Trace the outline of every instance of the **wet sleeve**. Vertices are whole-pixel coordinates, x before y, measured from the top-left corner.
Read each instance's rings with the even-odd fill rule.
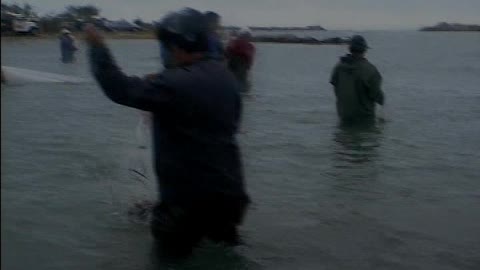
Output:
[[[110,53],[109,49],[103,46],[92,46],[89,50],[89,55],[91,70],[94,76],[104,92],[111,100],[119,104],[147,111],[155,111],[161,106],[167,105],[171,100],[168,88],[162,75],[160,74],[154,79],[143,79],[138,77],[125,75],[116,64]]]
[[[381,105],[385,104],[384,103],[384,98],[385,100],[384,94],[381,88],[382,82],[382,77],[379,71],[375,68],[373,73],[370,77],[367,83],[369,93],[369,97],[377,103]]]

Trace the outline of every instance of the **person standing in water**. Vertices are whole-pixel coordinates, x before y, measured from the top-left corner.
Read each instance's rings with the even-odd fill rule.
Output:
[[[351,38],[349,49],[350,53],[342,57],[332,72],[330,83],[334,86],[334,90],[336,98],[336,102],[337,112],[342,121],[347,122],[366,120],[375,120],[375,110],[376,104],[383,105],[385,100],[384,93],[381,88],[382,77],[378,69],[365,58],[366,52],[369,48],[365,39],[361,35],[356,35]]]
[[[225,50],[219,33],[221,22],[221,16],[216,13],[208,10],[205,14],[208,26],[208,55],[211,59],[220,60],[220,61],[224,60],[224,56]]]
[[[142,78],[125,75],[116,64],[101,35],[90,25],[86,30],[86,39],[89,46],[89,57],[93,74],[107,97],[118,104],[152,112],[155,166],[159,189],[159,202],[154,206],[151,229],[156,245],[163,255],[182,257],[190,255],[194,247],[204,238],[230,245],[240,244],[238,229],[250,200],[245,188],[240,149],[236,137],[240,123],[242,102],[236,80],[223,63],[209,59],[206,55],[208,51],[208,30],[205,16],[197,10],[188,8],[174,13],[168,14],[157,28],[157,33],[174,58],[174,68],[166,69],[159,75]]]
[[[61,61],[64,63],[70,63],[74,62],[75,59],[74,54],[78,49],[75,44],[75,40],[70,31],[64,28],[61,32],[60,38],[61,57]]]
[[[249,78],[249,73],[253,63],[255,52],[255,47],[250,41],[252,35],[250,29],[246,28],[242,28],[238,33],[237,37],[231,40],[228,45],[226,51],[227,62],[229,68],[235,76],[240,84],[243,91],[248,91],[250,87]]]

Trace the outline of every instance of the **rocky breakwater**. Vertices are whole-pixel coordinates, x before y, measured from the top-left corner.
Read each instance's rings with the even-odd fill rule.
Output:
[[[466,24],[450,23],[443,22],[434,26],[426,27],[421,28],[420,31],[447,31],[451,32],[476,31],[480,31],[480,25],[470,25]]]
[[[344,45],[349,43],[351,37],[336,37],[323,39],[319,39],[312,37],[300,37],[293,35],[286,34],[288,35],[276,35],[260,36],[262,35],[252,37],[252,41],[255,42],[276,43],[295,44],[301,44],[322,45]]]

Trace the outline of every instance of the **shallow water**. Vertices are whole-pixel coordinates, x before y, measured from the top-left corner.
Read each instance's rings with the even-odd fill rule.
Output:
[[[242,229],[246,242],[245,246],[232,250],[207,245],[199,250],[194,258],[172,269],[480,269],[480,48],[480,34],[470,33],[366,32],[372,49],[368,57],[382,71],[387,101],[385,112],[386,121],[373,127],[343,127],[338,125],[331,88],[328,81],[331,68],[345,51],[345,47],[266,44],[257,44],[258,54],[253,72],[253,90],[245,99],[244,122],[240,139],[243,149],[248,185],[254,204]],[[110,102],[93,82],[78,85],[58,84],[30,84],[2,87],[2,211],[1,215],[2,267],[12,269],[168,269],[150,257],[151,241],[147,225],[128,217],[127,212],[136,201],[155,197],[155,181],[138,180],[128,170],[136,160],[135,130],[140,115],[136,110],[122,107]],[[2,41],[2,65],[90,78],[83,48],[75,65],[61,65],[56,41]],[[157,43],[149,40],[118,40],[109,42],[120,64],[127,73],[140,74],[154,72],[160,68]]]

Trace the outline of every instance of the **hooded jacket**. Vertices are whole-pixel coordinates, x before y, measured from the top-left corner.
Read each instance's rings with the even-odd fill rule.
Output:
[[[330,83],[334,86],[334,90],[336,98],[337,111],[340,118],[344,120],[352,120],[360,118],[375,117],[375,102],[383,106],[384,100],[384,94],[381,88],[382,79],[381,75],[375,66],[369,62],[366,58],[355,57],[349,54],[341,58],[339,62],[334,69],[332,73]]]

